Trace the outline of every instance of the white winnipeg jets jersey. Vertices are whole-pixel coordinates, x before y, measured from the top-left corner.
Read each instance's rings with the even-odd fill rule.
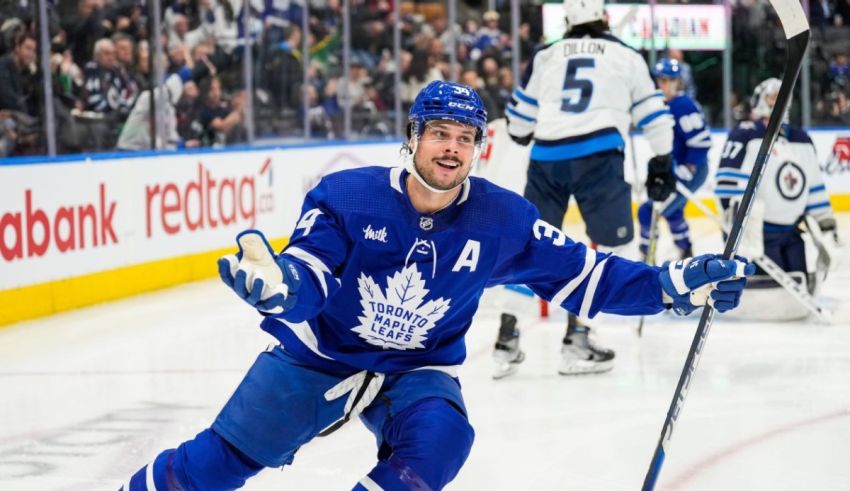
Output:
[[[535,136],[530,158],[545,161],[567,160],[617,148],[622,149],[631,125],[643,130],[655,154],[671,153],[673,136],[673,120],[642,56],[615,37],[607,33],[600,35],[564,38],[537,51],[529,63],[520,85],[515,90],[511,101],[506,110],[510,134],[519,137]]]
[[[819,221],[834,215],[832,211],[813,144],[809,136],[804,130],[788,125],[784,125],[774,145],[766,166],[757,196],[765,203],[765,232],[779,231],[794,226],[804,214],[811,214]],[[731,131],[724,147],[717,175],[716,195],[720,198],[724,208],[728,207],[729,200],[743,195],[766,130],[765,124],[760,121],[744,121]]]

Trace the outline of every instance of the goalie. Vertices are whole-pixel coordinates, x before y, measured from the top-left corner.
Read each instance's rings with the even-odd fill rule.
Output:
[[[834,258],[838,243],[835,218],[828,197],[812,140],[804,129],[787,124],[787,115],[775,143],[741,241],[738,253],[753,258],[767,256],[799,283],[805,285],[810,294],[815,295],[828,270],[836,266]],[[722,152],[717,177],[716,194],[724,210],[727,223],[731,223],[745,189],[781,83],[779,79],[769,78],[757,86],[751,99],[751,119],[740,123],[730,133]],[[760,268],[747,286],[749,298],[736,312],[737,317],[760,320],[794,320],[806,317],[809,311]]]

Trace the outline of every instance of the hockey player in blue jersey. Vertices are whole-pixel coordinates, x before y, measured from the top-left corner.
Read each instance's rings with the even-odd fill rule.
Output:
[[[653,68],[653,73],[674,120],[673,163],[677,180],[694,193],[705,181],[708,174],[708,154],[711,144],[711,134],[699,105],[682,91],[682,71],[677,59],[664,58],[658,61]],[[660,212],[666,219],[675,243],[680,252],[680,258],[689,257],[693,255],[688,225],[684,216],[684,208],[687,201],[686,197],[679,193],[674,193],[660,204]],[[641,229],[639,247],[641,254],[645,259],[648,248],[653,203],[649,201],[642,204],[637,212]]]
[[[509,135],[519,144],[532,144],[524,196],[538,208],[544,221],[560,229],[571,196],[575,197],[591,241],[600,251],[622,252],[634,237],[630,186],[624,178],[624,158],[625,140],[632,125],[642,130],[654,154],[648,165],[647,191],[653,200],[666,200],[675,187],[671,156],[673,137],[673,120],[642,56],[610,33],[604,17],[604,0],[563,0],[567,31],[564,38],[535,51],[506,111]],[[613,368],[614,351],[600,347],[590,340],[588,325],[571,313],[561,347],[562,359],[557,372],[566,375],[604,372]],[[493,355],[496,362],[495,379],[514,373],[524,356],[519,347],[519,332],[514,314],[504,313]]]
[[[592,318],[596,313],[651,314],[670,308],[679,313],[690,312],[710,300],[720,312],[736,307],[752,265],[740,260],[724,260],[709,254],[659,269],[589,249],[540,219],[537,209],[522,197],[468,174],[484,149],[487,115],[477,94],[468,86],[435,80],[421,91],[410,108],[404,167],[370,167],[328,174],[308,193],[288,247],[276,255],[258,230],[238,235],[239,253],[219,260],[220,275],[225,284],[263,316],[261,327],[281,343],[260,355],[210,427],[174,449],[165,450],[130,478],[123,491],[236,489],[264,468],[289,465],[298,449],[317,436],[326,435],[357,415],[377,439],[377,464],[352,486],[357,490],[440,490],[456,476],[471,450],[474,434],[467,415],[456,370],[466,357],[464,339],[485,287],[520,282],[558,305]],[[341,489],[342,482],[323,486]]]
[[[838,241],[835,217],[830,203],[813,142],[805,130],[786,122],[781,127],[748,219],[748,226],[740,242],[739,250],[753,258],[765,255],[814,294],[830,266],[834,264]],[[757,85],[750,102],[752,108],[751,119],[738,124],[729,134],[722,152],[717,177],[716,193],[729,223],[743,194],[781,84],[780,79],[770,78]],[[759,268],[748,289],[760,300],[749,304],[738,316],[758,320],[790,320],[805,318],[810,312]],[[770,309],[759,308],[770,304]]]

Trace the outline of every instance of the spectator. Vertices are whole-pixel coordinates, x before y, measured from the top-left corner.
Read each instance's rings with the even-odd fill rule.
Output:
[[[126,82],[116,68],[117,64],[114,44],[109,38],[101,38],[94,45],[94,60],[87,63],[84,69],[86,98],[85,103],[86,110],[104,114],[116,114],[122,119],[128,114],[135,100],[132,87],[128,86]]]
[[[16,132],[16,123],[12,112],[8,110],[0,110],[0,157],[6,157],[13,154],[16,146],[17,135]]]
[[[812,27],[822,29],[827,26],[832,25],[832,19],[834,14],[834,10],[829,0],[810,0],[809,5],[809,20]]]
[[[833,59],[829,66],[828,78],[830,90],[840,90],[846,93],[850,90],[850,63],[848,63],[848,55],[844,52],[837,52],[833,54]]]
[[[154,89],[155,99],[159,104],[162,126],[156,130],[156,148],[174,149],[180,145],[180,137],[177,131],[177,118],[175,107],[182,94],[184,81],[179,75],[173,74],[168,77],[163,84]],[[137,99],[121,131],[117,146],[118,150],[143,150],[151,148],[151,135],[150,131],[153,126],[150,116],[150,100],[151,90],[145,90]]]
[[[498,47],[501,42],[503,34],[498,25],[500,16],[497,11],[489,10],[483,16],[484,24],[479,30],[477,34],[477,41],[473,48],[477,48],[482,54],[488,52],[491,47]]]
[[[135,84],[140,92],[150,88],[150,83],[149,44],[147,40],[143,40],[136,45],[135,56],[135,69],[132,74]]]
[[[126,34],[117,33],[112,38],[115,47],[116,63],[116,69],[122,79],[123,83],[127,88],[127,99],[130,101],[129,106],[138,96],[139,90],[139,86],[136,80],[135,47],[135,43],[132,37]]]
[[[195,148],[202,145],[202,139],[204,135],[204,128],[201,119],[201,113],[200,92],[198,87],[194,82],[190,81],[184,84],[182,95],[176,106],[176,115],[177,131],[186,148]]]
[[[30,107],[34,101],[29,101],[24,84],[24,76],[35,71],[37,41],[31,34],[21,33],[13,43],[13,50],[9,53],[0,58],[0,109],[6,109],[34,115]]]
[[[272,96],[273,103],[277,109],[290,109],[295,110],[300,109],[301,101],[301,86],[303,79],[303,70],[300,51],[302,40],[300,27],[293,24],[285,29],[285,40],[274,46],[268,60],[262,68],[264,72],[262,79],[264,83],[264,87]]]
[[[467,68],[462,72],[460,82],[471,87],[477,92],[487,110],[488,122],[502,117],[502,114],[490,93],[481,89],[482,84],[479,76],[476,70],[472,68]]]
[[[245,96],[243,92],[234,97],[229,105],[223,100],[221,82],[218,77],[211,77],[202,86],[201,92],[204,98],[204,103],[201,110],[200,120],[203,127],[203,142],[205,146],[219,146],[238,139],[235,130],[243,123],[243,112]]]
[[[109,24],[103,11],[103,0],[79,0],[77,11],[70,16],[63,26],[68,35],[72,51],[73,59],[82,64],[90,60],[97,40],[101,39],[108,33],[107,28]]]
[[[402,103],[406,110],[412,103],[416,95],[431,81],[443,79],[442,74],[437,70],[433,70],[429,67],[427,54],[418,50],[412,53],[404,50],[401,54],[401,64],[402,80],[400,90]]]
[[[850,102],[847,95],[841,91],[834,91],[827,95],[825,101],[820,101],[816,106],[816,116],[819,121],[826,125],[845,126],[850,125]]]

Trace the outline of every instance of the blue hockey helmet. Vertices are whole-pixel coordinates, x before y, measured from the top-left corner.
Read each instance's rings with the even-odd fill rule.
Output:
[[[680,79],[682,75],[681,71],[681,67],[678,60],[669,58],[662,58],[654,65],[652,72],[655,77],[673,79]]]
[[[476,140],[480,141],[486,133],[487,127],[487,112],[481,99],[474,89],[466,85],[451,82],[439,81],[433,81],[420,91],[409,111],[408,117],[411,125],[410,130],[418,136],[424,131],[425,122],[433,120],[448,120],[472,126],[477,129]]]

